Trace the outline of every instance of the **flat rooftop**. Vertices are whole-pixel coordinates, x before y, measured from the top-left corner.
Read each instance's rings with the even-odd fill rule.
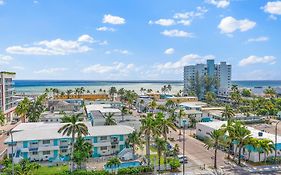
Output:
[[[19,131],[13,133],[13,140],[17,142],[18,141],[43,140],[57,139],[64,138],[71,138],[71,136],[61,135],[63,134],[58,133],[59,128],[66,124],[64,123],[48,123],[38,122],[36,123],[22,123],[17,126],[12,130],[15,131]],[[91,126],[90,122],[85,122],[85,123],[88,128],[89,134],[88,136],[101,136],[122,135],[126,135],[131,133],[135,130],[131,127],[123,125],[101,126]],[[5,140],[5,143],[10,142],[10,137]]]
[[[122,112],[118,109],[114,108],[112,108],[110,104],[92,104],[90,105],[86,105],[87,111],[88,113],[92,111],[100,111],[102,113],[120,113]]]
[[[253,137],[261,139],[266,138],[272,140],[275,144],[275,135],[267,132],[263,132],[260,130],[256,129],[252,127],[246,126],[251,132],[251,133]],[[211,122],[199,122],[198,124],[211,128],[215,129],[215,130],[219,129],[222,125],[228,123],[225,121],[215,121]],[[277,140],[278,143],[281,143],[281,139],[280,135],[278,135]],[[259,136],[260,131],[261,132],[263,133],[262,136]]]
[[[199,108],[205,106],[207,106],[207,104],[203,102],[198,101],[196,102],[184,102],[179,104],[179,105],[188,107],[192,107]]]

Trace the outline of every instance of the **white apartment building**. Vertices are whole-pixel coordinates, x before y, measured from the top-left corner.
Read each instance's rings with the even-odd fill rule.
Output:
[[[212,122],[201,122],[196,124],[196,136],[199,138],[203,139],[210,136],[208,135],[213,131],[221,128],[222,125],[228,123],[225,121],[216,121]],[[249,152],[251,153],[250,156],[250,160],[254,162],[259,162],[259,154],[258,151],[251,146],[250,145],[246,145],[243,149],[241,155],[243,157],[247,160],[248,160]],[[252,127],[247,127],[247,129],[251,131],[252,138],[253,137],[260,139],[269,139],[273,141],[274,144],[275,142],[275,135],[270,133],[264,132],[256,129]],[[281,155],[281,138],[278,134],[277,138],[277,142],[276,144],[277,150],[277,156],[280,157]],[[262,152],[261,156],[260,154],[261,158],[260,160],[263,161],[268,157],[274,156],[275,155],[275,151],[273,149],[272,153],[269,153],[266,157]],[[236,145],[234,143],[233,150],[235,150]]]
[[[16,101],[13,96],[14,96],[15,89],[14,89],[12,80],[15,76],[15,73],[13,72],[2,72],[4,71],[0,72],[0,87],[1,85],[0,92],[1,92],[0,95],[1,99],[0,104],[0,112],[1,110],[4,114],[6,118],[6,121],[4,122],[11,122],[15,114],[14,113],[16,106]]]
[[[215,64],[213,60],[207,60],[207,64],[203,64],[189,65],[184,67],[184,93],[188,93],[193,87],[192,86],[191,81],[195,81],[197,72],[199,77],[199,79],[202,81],[205,75],[206,76],[212,77],[217,79],[219,84],[219,88],[217,89],[213,89],[213,91],[219,95],[223,96],[227,95],[231,87],[231,65],[230,65],[225,62],[220,62],[219,64]],[[203,83],[201,83],[202,85],[201,89],[204,91]]]
[[[51,161],[49,162],[58,161],[64,161],[69,160],[70,157],[71,137],[58,133],[59,128],[61,128],[65,123],[47,123],[40,122],[36,123],[22,123],[13,129],[13,131],[19,131],[13,133],[13,143],[10,137],[5,140],[5,144],[8,145],[7,153],[10,158],[12,155],[12,146],[13,144],[14,156],[15,160],[19,160],[25,158],[34,161]],[[92,157],[94,158],[111,155],[116,155],[122,151],[125,147],[125,142],[128,137],[128,135],[135,130],[131,127],[122,125],[106,126],[92,126],[88,123],[84,123],[88,126],[89,135],[85,136],[86,141],[92,144]]]

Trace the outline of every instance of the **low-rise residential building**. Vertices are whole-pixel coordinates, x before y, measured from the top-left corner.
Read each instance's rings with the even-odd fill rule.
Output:
[[[86,105],[87,113],[90,113],[94,111],[99,111],[102,115],[106,115],[107,114],[112,113],[116,116],[120,116],[121,115],[121,111],[118,109],[114,108],[109,104],[92,104],[90,105]]]
[[[222,125],[227,124],[227,122],[225,121],[216,121],[212,122],[201,122],[196,124],[196,134],[197,138],[202,139],[207,138],[205,137],[210,137],[210,133],[215,130],[220,129]],[[278,134],[277,138],[277,142],[275,143],[275,135],[270,133],[264,132],[260,130],[258,130],[252,127],[247,127],[247,129],[251,131],[251,136],[258,139],[269,139],[275,144],[276,144],[277,152],[277,156],[280,157],[281,155],[281,138]],[[260,161],[263,161],[268,157],[274,156],[275,154],[274,149],[271,154],[270,152],[268,155],[261,154],[259,155],[258,151],[251,146],[249,145],[245,145],[242,152],[241,156],[247,160],[248,160],[249,152],[251,152],[250,159],[251,161],[255,162],[259,162],[259,157],[260,155]],[[233,151],[234,151],[236,146],[234,140]]]
[[[78,111],[78,112],[69,111],[59,112],[58,111],[54,112],[48,111],[43,112],[40,116],[40,120],[41,122],[50,123],[59,123],[61,122],[63,117],[66,115],[72,115],[81,114],[81,122],[85,116],[84,115],[84,114]]]
[[[82,94],[78,95],[74,94],[66,95],[59,95],[55,96],[55,99],[76,99],[91,100],[91,101],[98,100],[105,100],[109,99],[109,98],[108,94],[104,93],[102,94]]]
[[[198,98],[194,96],[186,96],[182,97],[168,97],[165,99],[171,100],[175,103],[191,102],[197,102],[198,100]]]
[[[113,108],[121,108],[123,105],[123,103],[119,101],[115,101],[105,100],[97,100],[92,103],[93,104],[108,104]]]
[[[201,111],[202,109],[203,108],[207,106],[207,103],[201,102],[202,101],[198,101],[196,102],[188,102],[180,103],[179,106],[185,108],[187,110],[192,110],[190,109],[197,110]]]
[[[81,104],[78,103],[68,102],[64,100],[49,100],[48,103],[48,109],[51,111],[79,111],[81,108]]]
[[[196,121],[201,121],[202,117],[202,112],[197,110],[184,110],[184,113],[185,115],[181,117],[181,120],[179,117],[176,118],[175,123],[178,127],[183,127],[185,123],[186,126],[190,126],[190,122],[191,122],[190,120],[191,116],[192,118],[193,116]],[[176,110],[175,112],[177,116],[179,115],[179,110]]]
[[[5,117],[5,123],[10,122],[12,121],[14,116],[15,116],[15,110],[17,103],[15,98],[14,97],[15,90],[14,88],[14,84],[12,80],[15,77],[15,73],[13,72],[0,72],[0,87],[1,85],[0,92],[0,111],[2,111],[4,113]]]
[[[59,128],[61,128],[65,123],[47,123],[39,122],[37,123],[22,123],[13,129],[13,131],[19,131],[13,133],[13,143],[10,137],[5,140],[5,142],[8,146],[7,153],[10,158],[12,155],[12,146],[13,144],[14,156],[15,160],[20,160],[18,159],[25,158],[34,161],[60,161],[69,160],[70,150],[71,137],[58,133]],[[125,148],[125,141],[129,137],[127,136],[135,130],[131,127],[122,125],[106,126],[96,126],[92,127],[89,123],[85,123],[87,126],[90,134],[84,137],[86,141],[92,144],[92,157],[95,158],[99,157],[112,155],[116,155],[120,152]]]

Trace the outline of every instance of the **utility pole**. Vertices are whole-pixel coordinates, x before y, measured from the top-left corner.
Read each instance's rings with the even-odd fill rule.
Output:
[[[184,120],[183,123],[183,175],[185,174],[185,134],[186,120]]]
[[[278,125],[280,121],[279,120],[276,124],[275,129],[275,157],[274,162],[276,165],[277,159],[277,135]]]

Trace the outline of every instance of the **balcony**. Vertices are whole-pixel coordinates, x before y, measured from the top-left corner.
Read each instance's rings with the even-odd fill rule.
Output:
[[[112,145],[119,144],[119,138],[117,137],[111,137],[111,143]]]

